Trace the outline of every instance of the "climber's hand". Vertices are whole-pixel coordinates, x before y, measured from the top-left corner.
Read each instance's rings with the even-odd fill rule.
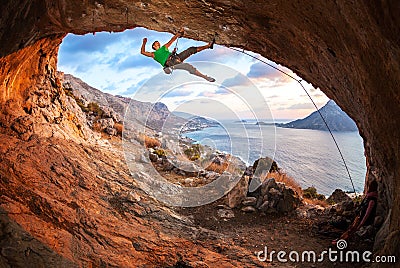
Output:
[[[181,38],[184,34],[184,28],[181,28],[178,33]]]

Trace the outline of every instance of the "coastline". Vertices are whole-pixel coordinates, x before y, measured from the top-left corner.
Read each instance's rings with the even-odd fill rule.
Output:
[[[346,192],[353,192],[348,178],[343,168],[337,152],[332,146],[332,142],[331,138],[326,131],[302,129],[279,128],[277,131],[277,153],[272,157],[285,172],[292,176],[305,188],[311,186],[315,186],[324,195],[329,196],[336,189],[341,189]],[[364,165],[365,161],[363,153],[362,140],[356,132],[338,132],[337,137],[338,141],[341,146],[347,162],[348,162],[351,174],[355,184],[357,194],[362,194],[364,189],[363,185],[366,169]],[[192,138],[199,134],[205,137],[209,128],[204,128],[200,131],[188,132],[183,136],[191,140],[192,143],[201,143],[201,139]],[[241,155],[233,154],[244,162],[247,166],[252,165],[255,160],[247,161]],[[256,126],[250,122],[243,122],[247,126]],[[229,153],[228,150],[221,150],[221,148],[217,148],[220,152]],[[236,122],[231,121],[232,124],[241,124],[242,122]],[[324,166],[319,163],[326,163]],[[212,135],[216,134],[214,130]]]

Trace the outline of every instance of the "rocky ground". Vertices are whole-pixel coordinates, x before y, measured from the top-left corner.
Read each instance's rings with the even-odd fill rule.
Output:
[[[329,249],[336,250],[338,249],[331,244],[332,239],[337,238],[344,231],[338,228],[328,227],[329,231],[320,227],[330,221],[329,215],[317,214],[307,217],[302,217],[297,213],[292,213],[283,215],[271,214],[273,215],[256,212],[249,213],[234,209],[231,213],[221,215],[221,210],[224,210],[223,205],[217,202],[203,207],[178,209],[179,212],[194,220],[197,225],[215,231],[228,237],[232,240],[234,244],[239,245],[248,250],[254,254],[260,251],[264,251],[267,246],[267,252],[283,250],[288,253],[292,251],[302,252],[306,250],[311,250],[316,252],[317,254]],[[276,260],[276,253],[272,260],[257,265],[268,265],[280,267],[363,267],[366,263],[342,263],[338,262],[332,263],[326,260],[321,263],[297,262],[282,263]],[[357,236],[350,241],[348,248],[350,250],[372,250],[373,241],[366,239],[362,239]],[[314,208],[301,207],[298,211],[303,211],[314,210]],[[221,248],[222,252],[229,252],[227,249]]]
[[[238,245],[248,250],[254,255],[261,251],[265,251],[266,246],[268,252],[275,251],[284,251],[288,253],[292,251],[302,252],[307,250],[311,250],[319,254],[325,251],[338,249],[331,242],[343,233],[355,217],[355,209],[361,197],[352,200],[346,193],[338,189],[328,198],[324,206],[309,204],[293,190],[282,183],[276,182],[273,178],[265,180],[257,190],[251,193],[248,192],[249,180],[248,176],[243,176],[247,179],[242,179],[239,183],[228,195],[221,199],[205,206],[188,208],[175,208],[176,212],[187,217],[198,227],[214,231],[222,235],[233,245]],[[198,187],[213,180],[219,174],[208,170],[198,174],[189,174],[175,168],[170,169],[171,165],[165,157],[154,157],[153,163],[160,173],[171,182],[187,187]],[[366,263],[357,263],[331,262],[326,258],[322,263],[298,262],[280,263],[275,256],[272,260],[268,258],[265,262],[259,262],[256,266],[303,267],[354,267],[364,267]],[[376,231],[376,227],[382,224],[377,217],[375,225],[362,228],[349,242],[347,250],[372,251],[373,241],[373,235]],[[231,258],[235,257],[229,249],[221,245],[216,249]],[[201,237],[207,244],[209,237]],[[246,171],[251,180],[252,174],[248,173],[251,166]]]

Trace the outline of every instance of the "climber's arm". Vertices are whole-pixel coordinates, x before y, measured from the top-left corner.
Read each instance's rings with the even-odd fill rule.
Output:
[[[145,51],[145,46],[147,42],[147,38],[144,38],[142,43],[141,50],[141,54],[146,56],[149,57],[154,58],[154,54],[153,52],[149,52]]]
[[[375,201],[374,200],[370,200],[368,204],[368,207],[365,214],[363,218],[358,226],[358,228],[359,228],[364,225],[364,224],[368,218],[369,218],[375,204]]]
[[[184,32],[184,31],[183,27],[179,32],[172,37],[166,44],[163,45],[168,48],[169,48],[175,40],[176,41],[179,37],[183,36]]]

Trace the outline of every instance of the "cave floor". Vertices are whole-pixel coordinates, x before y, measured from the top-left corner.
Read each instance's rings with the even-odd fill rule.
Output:
[[[313,263],[305,262],[291,262],[283,263],[277,261],[277,252],[284,251],[288,254],[292,251],[300,252],[300,254],[304,251],[312,251],[316,252],[318,261],[318,254],[331,248],[331,250],[337,250],[336,246],[331,245],[331,241],[339,236],[343,231],[331,228],[319,228],[329,219],[323,216],[310,218],[299,217],[296,213],[291,213],[284,215],[270,215],[263,213],[256,212],[250,213],[239,210],[233,210],[236,217],[230,218],[223,218],[219,217],[217,211],[223,206],[223,202],[220,200],[215,202],[201,207],[187,208],[180,208],[176,211],[190,218],[197,226],[218,232],[223,235],[234,244],[244,248],[255,254],[267,248],[268,255],[275,250],[272,261],[268,260],[264,262],[260,262],[260,266],[297,267],[365,267],[366,263],[359,263],[331,262],[324,258],[325,261]],[[366,250],[372,251],[373,241],[362,241],[358,238],[354,238],[348,242],[348,250],[357,250],[361,253]],[[222,247],[217,250],[229,256],[230,252],[227,248]],[[207,237],[202,239],[207,243]],[[230,256],[234,259],[236,256]]]

